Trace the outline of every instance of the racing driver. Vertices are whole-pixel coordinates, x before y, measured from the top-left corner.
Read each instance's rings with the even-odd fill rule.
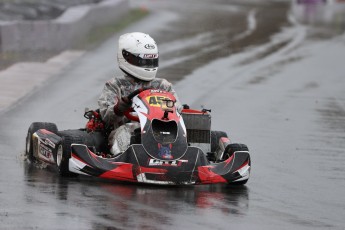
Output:
[[[171,83],[164,79],[156,78],[156,74],[158,70],[158,65],[159,57],[158,48],[156,42],[147,34],[139,32],[134,32],[121,35],[118,42],[117,60],[119,68],[123,71],[124,75],[116,77],[106,82],[101,95],[98,100],[101,116],[107,127],[112,127],[113,129],[108,138],[109,144],[111,147],[111,153],[115,155],[119,154],[125,151],[130,144],[130,140],[131,134],[135,129],[140,127],[138,123],[127,123],[123,113],[130,108],[131,104],[121,99],[127,96],[135,90],[145,87],[167,91],[173,94],[177,100],[176,105],[179,110],[181,106]]]

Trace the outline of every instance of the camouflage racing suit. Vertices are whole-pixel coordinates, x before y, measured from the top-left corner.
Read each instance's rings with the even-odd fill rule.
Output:
[[[106,83],[103,90],[98,102],[100,110],[101,116],[107,127],[114,127],[114,131],[109,135],[109,145],[113,147],[111,147],[111,152],[115,155],[120,153],[126,150],[130,143],[130,136],[134,129],[139,127],[139,124],[131,123],[125,123],[125,116],[119,116],[114,113],[114,107],[118,102],[119,99],[125,96],[127,96],[132,92],[137,89],[145,87],[151,87],[155,89],[158,89],[172,93],[175,97],[177,101],[176,105],[179,111],[181,109],[181,105],[171,83],[164,79],[156,78],[151,81],[138,81],[131,77],[127,76],[121,76],[123,77],[114,78],[107,82]]]

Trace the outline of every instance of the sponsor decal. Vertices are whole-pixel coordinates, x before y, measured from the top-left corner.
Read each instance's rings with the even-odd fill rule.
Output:
[[[52,155],[52,151],[42,143],[40,143],[39,146],[39,151],[42,156],[48,159],[51,159]]]
[[[164,92],[158,89],[151,89],[150,92],[153,93],[162,93]],[[156,88],[158,86],[157,84]]]
[[[143,58],[146,59],[151,59],[158,58],[158,54],[144,54]]]
[[[147,49],[155,49],[155,45],[151,44],[146,44],[144,47]]]
[[[53,148],[55,148],[55,145],[50,139],[46,138],[45,140],[45,144]]]
[[[164,100],[168,100],[166,99],[170,100],[169,98],[162,96],[148,96],[146,99],[149,104],[149,105],[154,106],[160,107],[163,101]]]
[[[188,160],[175,160],[169,161],[153,159],[149,159],[148,165],[151,166],[159,166],[174,167],[178,167],[182,165],[182,163],[188,162]]]

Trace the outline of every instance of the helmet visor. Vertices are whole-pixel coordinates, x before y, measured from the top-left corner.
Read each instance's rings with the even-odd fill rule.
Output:
[[[158,67],[158,63],[159,57],[158,59],[158,54],[134,54],[129,52],[125,50],[123,50],[122,53],[123,56],[126,61],[131,64],[135,66],[146,68],[154,68]]]

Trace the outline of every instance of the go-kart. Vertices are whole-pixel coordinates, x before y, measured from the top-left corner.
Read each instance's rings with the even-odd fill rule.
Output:
[[[176,100],[172,93],[154,89],[138,89],[124,99],[131,102],[131,108],[124,114],[130,122],[139,122],[140,126],[131,133],[130,144],[125,151],[116,155],[112,154],[108,145],[108,136],[111,130],[103,121],[98,110],[86,110],[85,115],[88,121],[84,129],[59,131],[54,123],[40,122],[33,122],[28,130],[26,141],[26,153],[30,161],[44,162],[57,168],[58,174],[62,176],[75,176],[79,174],[114,180],[166,185],[179,185],[225,183],[230,184],[245,184],[249,178],[251,166],[251,161],[247,146],[243,144],[231,143],[225,132],[217,131],[211,131],[211,119],[210,110],[192,110],[186,104],[182,110],[178,111],[175,104]]]

